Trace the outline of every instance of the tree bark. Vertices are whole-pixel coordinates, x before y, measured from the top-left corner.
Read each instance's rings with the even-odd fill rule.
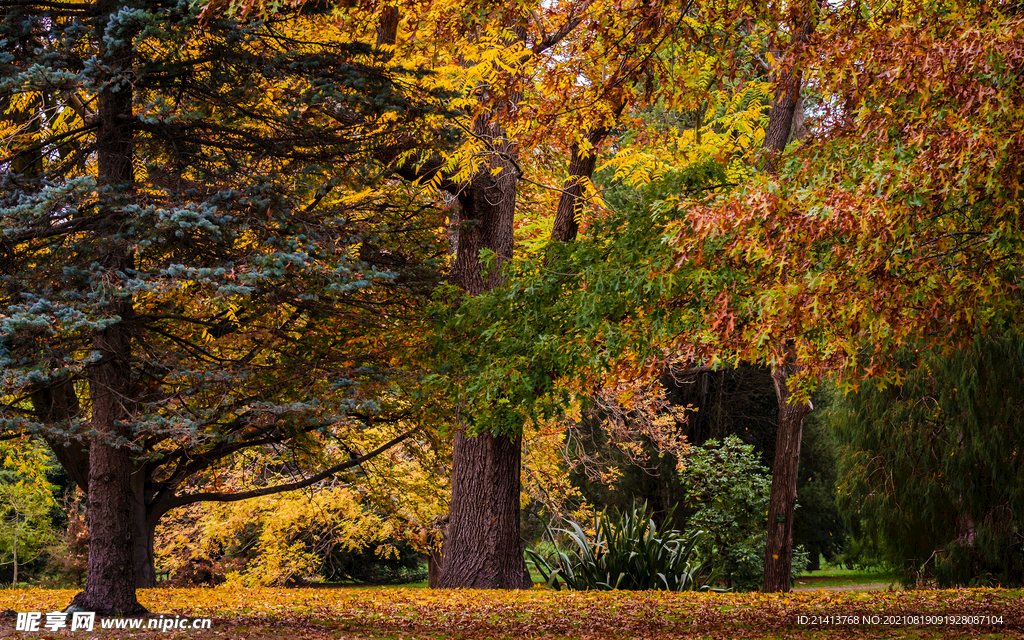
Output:
[[[155,528],[158,518],[150,518],[150,511],[147,507],[146,500],[146,476],[143,468],[134,464],[130,475],[131,489],[130,513],[132,528],[132,550],[134,583],[136,588],[154,588],[156,584],[154,545],[154,538]]]
[[[81,408],[72,380],[61,380],[35,389],[31,395],[33,409],[42,423],[52,427],[63,425],[57,429],[65,432],[69,430],[71,421],[79,414]],[[45,439],[58,461],[80,489],[85,493],[88,489],[88,477],[89,469],[88,454],[89,444],[74,440],[65,441],[46,434]]]
[[[775,173],[778,159],[789,141],[794,125],[794,117],[799,111],[801,118],[799,125],[803,128],[801,96],[802,69],[796,65],[776,68],[772,73],[774,83],[776,87],[774,99],[769,114],[769,120],[763,145],[765,153],[763,169],[770,173]],[[801,48],[807,43],[814,30],[816,17],[813,11],[808,13],[804,22],[799,28],[795,39],[790,46],[793,50]],[[806,134],[805,129],[800,135]]]
[[[520,491],[521,435],[513,438],[485,433],[471,437],[459,432],[456,437],[453,455],[452,488],[449,522],[442,553],[443,570],[438,586],[445,588],[481,588],[518,589],[532,586],[523,556],[523,546],[520,533]],[[513,254],[513,227],[518,181],[514,160],[517,155],[515,143],[507,142],[502,126],[493,117],[498,105],[476,117],[473,134],[490,141],[493,153],[487,166],[457,193],[460,207],[456,256],[451,271],[451,281],[471,296],[498,286],[502,280],[500,268]],[[481,251],[487,249],[495,254],[489,272],[481,259]],[[486,105],[489,98],[483,90],[481,98]],[[502,168],[496,175],[490,169]]]
[[[772,376],[779,404],[777,440],[769,502],[768,529],[763,592],[786,592],[790,591],[793,542],[793,526],[802,435],[804,420],[811,410],[810,403],[792,403],[792,391],[788,386],[789,373],[784,365],[773,369]]]
[[[519,511],[520,489],[521,435],[513,438],[488,434],[472,437],[458,434],[455,441],[452,486],[451,516],[443,553],[444,572],[439,586],[443,588],[513,589],[532,587],[532,583],[523,558],[523,542],[520,532]]]
[[[780,365],[771,372],[779,404],[777,442],[769,501],[769,511],[763,592],[788,592],[791,587],[790,571],[792,566],[793,526],[803,421],[811,409],[810,404],[791,404],[791,390],[788,386],[789,371],[786,365]],[[801,69],[796,65],[777,68],[773,73],[776,89],[775,99],[771,108],[763,147],[765,151],[765,170],[770,173],[777,173],[777,161],[789,140],[800,99]],[[792,51],[802,48],[807,42],[815,27],[816,11],[812,2],[790,46]]]
[[[521,437],[496,436],[486,433],[471,437],[459,432],[456,437],[453,455],[452,488],[449,523],[442,553],[443,568],[439,586],[443,588],[477,588],[518,589],[532,586],[523,556],[523,545],[520,533],[520,489]],[[507,167],[497,176],[483,172],[460,197],[461,208],[458,247],[451,281],[473,296],[500,284],[500,267],[512,254],[516,180],[514,171]],[[494,250],[495,258],[491,271],[487,273],[480,259],[481,249]]]
[[[131,337],[126,320],[134,313],[132,300],[116,291],[106,291],[108,316],[120,319],[93,337],[93,349],[101,357],[87,372],[90,391],[92,431],[96,434],[90,441],[87,507],[89,526],[89,553],[85,589],[74,598],[71,606],[101,614],[133,615],[147,612],[136,599],[133,545],[131,472],[134,466],[130,456],[132,404],[131,397]],[[100,123],[96,141],[97,179],[100,202],[98,215],[105,220],[109,234],[117,233],[120,220],[120,206],[127,202],[133,190],[133,90],[128,76],[133,57],[130,36],[125,34],[104,38],[107,23],[116,14],[117,2],[109,1],[97,6],[99,15],[109,17],[96,21],[101,45],[100,58],[108,70],[107,83],[99,95],[97,112]],[[97,262],[112,276],[133,266],[133,259],[122,243],[110,236]]]
[[[587,132],[585,138],[590,144],[590,149],[581,149],[579,143],[572,143],[568,178],[565,183],[560,197],[551,234],[552,240],[564,242],[572,242],[578,234],[578,219],[584,204],[584,184],[591,179],[596,163],[598,145],[608,132],[603,126]]]
[[[90,380],[92,411],[92,426],[98,435],[92,439],[89,456],[89,490],[87,496],[87,513],[89,524],[89,552],[85,590],[74,598],[72,605],[80,609],[105,614],[132,615],[147,612],[136,600],[132,508],[133,501],[131,471],[133,467],[127,444],[132,436],[127,421],[130,417],[128,409],[130,339],[124,324],[118,323],[107,329],[95,338],[94,347],[103,357],[91,370]]]

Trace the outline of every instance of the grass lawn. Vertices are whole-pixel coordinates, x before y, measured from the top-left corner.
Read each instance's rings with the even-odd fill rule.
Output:
[[[562,640],[693,639],[749,638],[757,640],[831,638],[1024,638],[1024,591],[986,589],[891,592],[817,592],[782,594],[739,594],[640,592],[556,592],[540,588],[518,592],[405,589],[214,589],[159,589],[139,591],[139,600],[153,612],[152,618],[213,618],[209,630],[57,632],[16,632],[14,615],[0,613],[0,638],[46,638],[95,637],[296,639],[435,640],[464,639],[468,640],[542,638]],[[71,590],[0,590],[0,610],[49,612],[64,607],[75,593]]]
[[[815,588],[866,585],[870,584],[899,585],[893,572],[880,570],[874,571],[834,568],[828,568],[817,571],[807,573],[798,577],[794,587],[811,587]]]

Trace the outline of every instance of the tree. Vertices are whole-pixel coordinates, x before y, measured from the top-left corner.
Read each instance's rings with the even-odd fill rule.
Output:
[[[979,335],[970,346],[945,357],[932,350],[903,349],[899,355],[907,374],[899,385],[880,386],[868,380],[840,401],[828,420],[841,446],[838,497],[845,518],[863,525],[860,534],[867,539],[880,541],[880,554],[896,568],[906,584],[935,581],[944,586],[990,584],[1006,586],[1024,582],[1024,560],[1021,482],[1024,471],[1024,413],[1018,380],[1024,371],[1024,353],[1019,333]]]
[[[777,156],[787,136],[770,122],[768,132],[779,131],[767,165],[779,175],[756,182],[725,200],[692,209],[677,229],[681,269],[717,286],[703,286],[704,296],[717,301],[711,350],[733,349],[737,359],[760,358],[774,363],[780,398],[780,434],[775,471],[779,481],[768,526],[778,528],[769,560],[785,561],[790,533],[803,407],[813,377],[832,373],[854,378],[884,372],[897,382],[902,375],[892,359],[897,347],[911,340],[960,342],[977,330],[1019,321],[1019,270],[1011,264],[1021,242],[1015,150],[1022,140],[1014,127],[1021,86],[1007,75],[1020,65],[1019,18],[1003,7],[982,8],[954,3],[953,8],[909,14],[896,8],[823,7],[821,36],[800,47],[804,59],[816,60],[813,82],[822,95],[823,131],[781,162]],[[793,77],[772,109],[784,117],[799,95],[800,75]],[[766,572],[765,590],[779,588],[786,571]],[[792,28],[798,42],[812,30]],[[937,121],[937,114],[964,115]],[[960,70],[951,76],[950,61]]]
[[[381,16],[377,45],[392,56],[413,60],[423,56],[420,41],[400,35],[400,23],[450,42],[451,59],[430,66],[457,77],[466,97],[459,103],[464,113],[453,118],[453,125],[465,132],[463,148],[446,158],[408,144],[380,152],[395,154],[401,176],[426,182],[449,194],[455,208],[451,218],[457,222],[449,283],[471,298],[507,284],[504,267],[512,259],[519,194],[525,185],[540,183],[525,173],[537,159],[521,155],[521,149],[544,141],[569,157],[557,173],[564,187],[538,200],[554,208],[550,239],[559,242],[575,241],[586,199],[592,195],[591,180],[599,146],[633,101],[679,98],[697,83],[693,76],[672,76],[658,57],[667,42],[696,35],[683,19],[688,8],[668,11],[653,4],[639,3],[626,13],[613,11],[611,4],[583,1],[509,8],[488,2],[456,7],[444,2],[424,3],[417,13],[400,18],[386,10]],[[519,515],[521,436],[525,421],[488,422],[493,413],[465,391],[466,377],[454,375],[455,434],[451,511],[444,551],[443,587],[520,588],[529,586],[519,532]],[[512,399],[503,396],[498,402],[508,406]],[[565,103],[583,105],[566,111]]]
[[[12,570],[12,585],[17,587],[19,580],[19,570],[37,557],[55,539],[50,515],[53,504],[53,488],[46,479],[47,459],[45,450],[24,439],[0,443],[0,521],[4,524],[0,536],[0,566],[10,565]]]
[[[678,461],[679,474],[686,489],[688,507],[695,511],[688,521],[688,529],[706,531],[705,537],[696,546],[703,558],[712,558],[721,569],[721,577],[730,588],[737,590],[757,589],[764,570],[760,562],[767,521],[770,481],[752,446],[744,444],[735,436],[729,436],[722,441],[710,440],[699,447],[694,447]]]
[[[221,16],[201,25],[190,5],[101,0],[91,4],[7,3],[0,34],[5,44],[0,94],[14,115],[3,122],[4,149],[0,210],[4,311],[0,318],[0,359],[4,372],[0,427],[9,432],[41,434],[88,496],[90,555],[86,587],[73,604],[97,612],[129,614],[143,610],[134,596],[140,554],[151,557],[152,529],[165,510],[198,500],[234,500],[307,485],[356,464],[409,436],[394,432],[376,443],[362,434],[378,410],[404,416],[415,406],[392,385],[386,400],[376,391],[396,379],[391,331],[431,278],[437,236],[422,223],[431,211],[401,192],[369,191],[381,178],[367,153],[397,132],[414,137],[426,132],[424,115],[437,100],[420,76],[387,66],[366,47],[317,37],[331,31],[309,14],[245,24]],[[281,446],[282,464],[295,471],[314,461],[319,442],[336,438],[350,445],[345,457],[296,482],[233,495],[216,490],[178,494],[186,480],[199,481],[210,467],[245,447]]]

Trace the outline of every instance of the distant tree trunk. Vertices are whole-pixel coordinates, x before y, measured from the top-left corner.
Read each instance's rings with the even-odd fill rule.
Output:
[[[81,408],[72,380],[60,380],[35,389],[31,395],[33,410],[44,424],[56,427],[63,431],[69,430],[69,424],[79,413]],[[54,453],[57,460],[82,491],[86,493],[88,489],[89,461],[88,454],[89,444],[74,440],[65,441],[51,436],[44,436],[48,445]]]
[[[431,548],[428,555],[428,588],[439,588],[441,583],[442,570],[443,566],[441,552]]]
[[[579,231],[578,217],[585,203],[583,196],[586,182],[591,179],[596,164],[597,154],[597,147],[607,133],[607,129],[602,126],[588,132],[584,137],[590,143],[591,149],[581,149],[579,143],[572,143],[568,176],[560,196],[551,235],[553,240],[564,242],[573,242]]]
[[[769,119],[762,147],[766,153],[763,168],[770,173],[775,173],[778,158],[786,146],[794,129],[795,116],[799,115],[799,120],[796,124],[799,138],[807,134],[803,121],[803,107],[801,97],[802,70],[799,66],[777,67],[772,73],[772,79],[775,86],[775,95],[769,114]],[[815,28],[816,10],[807,11],[804,24],[800,25],[795,38],[790,47],[795,50],[803,47],[808,41]]]
[[[788,386],[788,373],[783,365],[773,370],[772,375],[779,403],[777,440],[769,502],[768,529],[763,592],[785,592],[790,590],[793,543],[793,525],[803,424],[812,407],[806,403],[791,403],[792,391]]]
[[[18,535],[20,531],[20,521],[17,521],[15,525],[15,533],[13,539],[12,552],[13,550],[13,569],[12,586],[16,588],[18,585],[18,571],[19,567],[18,560]]]
[[[95,435],[90,442],[87,505],[89,528],[89,553],[85,589],[74,598],[72,605],[84,610],[105,614],[133,615],[146,612],[136,598],[133,553],[132,498],[131,472],[134,467],[129,452],[132,433],[129,425],[132,413],[131,388],[131,337],[127,322],[133,314],[132,299],[108,290],[107,314],[120,319],[93,337],[93,349],[101,358],[88,369],[91,407],[91,425]],[[132,64],[131,35],[123,32],[109,37],[105,32],[107,18],[117,9],[114,1],[97,5],[97,27],[102,45],[99,55],[110,81],[98,96],[97,179],[100,201],[98,215],[104,222],[110,237],[97,261],[109,273],[123,272],[134,266],[131,254],[113,235],[117,233],[121,216],[118,205],[126,203],[133,189],[133,91],[127,74]]]

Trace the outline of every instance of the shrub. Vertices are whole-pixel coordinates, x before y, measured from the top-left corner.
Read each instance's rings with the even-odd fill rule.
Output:
[[[559,548],[546,557],[533,550],[527,550],[527,556],[550,587],[559,590],[564,587],[575,590],[642,590],[649,589],[679,591],[708,588],[707,583],[715,577],[709,576],[693,550],[704,533],[700,531],[686,534],[665,525],[661,529],[649,515],[645,504],[612,518],[606,510],[596,515],[593,524],[594,538],[590,537],[577,522],[568,522],[569,529],[556,530],[567,536],[574,546]],[[665,519],[666,524],[672,520],[670,513]],[[551,539],[556,538],[549,528]]]
[[[761,464],[754,448],[731,434],[722,441],[708,440],[703,446],[691,448],[679,461],[679,474],[686,487],[687,506],[694,511],[688,521],[688,528],[710,532],[698,542],[697,551],[704,557],[716,559],[724,585],[738,591],[757,590],[762,588],[770,482],[767,469]],[[793,568],[802,571],[806,564],[806,553],[794,551]]]
[[[728,576],[728,584],[733,591],[743,592],[748,591],[758,591],[763,587],[767,536],[764,532],[731,546],[725,550],[722,557],[723,563],[719,575]],[[793,580],[806,571],[809,561],[809,554],[801,545],[793,549],[790,575]]]

